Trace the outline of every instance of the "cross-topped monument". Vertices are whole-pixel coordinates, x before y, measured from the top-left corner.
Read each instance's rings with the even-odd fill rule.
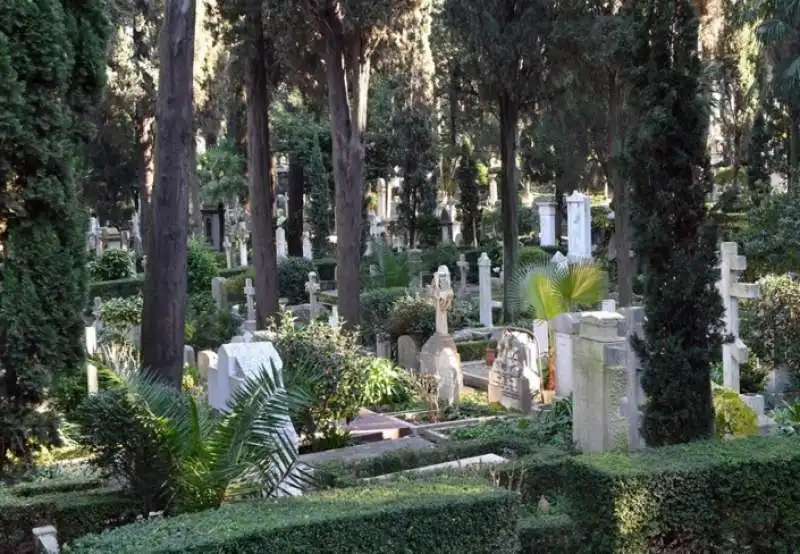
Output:
[[[433,277],[431,285],[430,293],[435,302],[436,310],[436,316],[435,323],[436,333],[442,335],[448,335],[447,313],[452,303],[454,294],[452,289],[449,269],[445,265],[441,265]]]
[[[248,278],[245,281],[244,292],[246,300],[247,310],[247,321],[256,321],[255,298],[255,289],[253,285],[252,279]]]
[[[317,273],[312,271],[308,273],[308,281],[306,282],[305,289],[309,295],[310,313],[312,321],[319,315],[319,309],[318,294],[321,288],[319,278]]]
[[[460,275],[459,290],[458,292],[459,296],[464,296],[466,292],[467,280],[467,272],[469,266],[464,254],[462,253],[459,258],[457,265],[459,269]]]
[[[733,336],[735,341],[723,344],[723,386],[740,393],[740,364],[746,362],[748,355],[748,348],[739,337],[739,301],[743,299],[755,299],[759,297],[759,285],[750,283],[740,283],[739,278],[747,267],[746,257],[738,255],[738,245],[734,242],[723,242],[720,247],[720,258],[721,280],[716,284],[722,298],[725,311],[724,319],[726,334]]]

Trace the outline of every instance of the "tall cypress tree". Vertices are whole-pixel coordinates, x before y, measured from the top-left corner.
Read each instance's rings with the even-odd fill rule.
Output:
[[[642,385],[647,399],[644,408],[642,433],[648,445],[654,446],[686,442],[713,437],[713,411],[710,375],[711,355],[720,344],[722,305],[715,286],[718,276],[716,266],[716,231],[704,201],[712,186],[705,146],[708,123],[708,106],[701,90],[701,65],[698,55],[698,20],[690,0],[634,0],[627,10],[634,38],[631,60],[631,105],[636,123],[627,145],[628,168],[633,188],[633,224],[636,232],[634,246],[645,265],[644,309],[647,318],[643,336],[633,342],[642,364]]]
[[[11,102],[0,102],[0,175],[5,254],[0,312],[0,473],[7,464],[8,453],[28,461],[35,444],[52,445],[57,439],[54,413],[44,408],[55,383],[81,378],[84,360],[82,311],[86,304],[85,218],[78,201],[75,171],[82,144],[89,136],[87,113],[96,104],[104,82],[107,27],[100,0],[4,0],[0,7],[0,98],[5,89],[11,92]]]

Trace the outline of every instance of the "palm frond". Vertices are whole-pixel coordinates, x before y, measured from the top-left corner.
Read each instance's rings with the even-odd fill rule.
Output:
[[[580,306],[591,306],[601,302],[605,291],[605,274],[593,261],[578,261],[558,270],[556,279],[554,283],[558,295],[562,300],[562,307],[564,311],[570,311]]]
[[[557,282],[559,269],[554,263],[539,263],[521,269],[512,280],[517,294],[513,295],[516,299],[522,312],[532,312],[539,319],[550,320],[564,311],[563,303],[555,284]]]

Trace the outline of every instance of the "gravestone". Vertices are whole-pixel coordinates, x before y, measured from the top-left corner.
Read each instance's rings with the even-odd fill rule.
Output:
[[[90,395],[96,394],[99,390],[98,375],[97,367],[88,360],[87,361],[86,367],[87,373],[87,390]],[[95,354],[97,347],[97,334],[95,326],[85,326],[85,346],[87,358]]]
[[[481,324],[487,327],[492,327],[493,323],[492,310],[491,269],[491,262],[486,252],[483,252],[478,260],[479,288],[479,316]]]
[[[242,235],[239,239],[239,265],[242,267],[246,267],[248,264],[248,255],[246,235]]]
[[[556,395],[565,397],[573,393],[574,382],[573,377],[574,345],[579,329],[579,315],[571,313],[562,313],[553,320],[553,330],[555,363],[556,373]]]
[[[559,270],[563,270],[567,268],[569,263],[569,258],[559,251],[557,251],[550,260]]]
[[[340,323],[339,319],[338,308],[337,306],[332,306],[328,321],[330,325],[334,327],[338,327]]]
[[[530,413],[532,406],[532,394],[541,389],[541,381],[537,365],[538,351],[535,338],[532,333],[524,329],[504,328],[498,341],[498,352],[489,374],[488,385],[488,402],[497,402],[509,409],[519,411],[525,414]]]
[[[746,362],[748,357],[748,349],[739,336],[739,300],[744,299],[757,299],[759,295],[759,284],[740,283],[739,278],[746,269],[747,265],[745,256],[738,256],[738,245],[734,242],[723,242],[720,247],[720,262],[721,278],[717,285],[725,310],[724,320],[726,333],[733,336],[734,342],[723,344],[723,385],[727,388],[740,393],[740,364]]]
[[[225,285],[226,279],[222,277],[215,277],[211,279],[212,297],[214,300],[216,308],[221,311],[225,311],[227,308],[227,291]]]
[[[246,380],[256,378],[262,373],[269,373],[278,391],[285,390],[282,373],[283,367],[282,361],[271,342],[249,342],[251,343],[228,344],[221,346],[218,352],[218,362],[216,370],[209,368],[208,394],[210,406],[223,412],[229,412],[232,395],[243,386]],[[299,437],[291,422],[290,416],[288,412],[277,417],[282,424],[280,432],[282,436],[282,443],[291,445],[296,458],[299,446]],[[287,467],[283,461],[271,469],[277,475],[296,472],[293,468]],[[298,481],[291,479],[284,494],[297,494],[301,493]]]
[[[306,283],[305,288],[309,295],[310,313],[310,320],[313,321],[319,316],[320,310],[319,299],[318,295],[320,290],[320,283],[319,278],[316,272],[308,272],[308,280]]]
[[[464,254],[462,253],[459,257],[457,264],[459,271],[460,275],[458,295],[459,297],[463,297],[466,295],[467,281],[467,274],[469,266]]]
[[[439,401],[445,406],[451,406],[459,404],[463,383],[463,377],[460,365],[460,358],[454,340],[448,332],[447,312],[451,306],[454,297],[448,268],[442,264],[433,277],[430,293],[436,303],[436,312],[435,333],[423,346],[419,354],[420,366],[420,374],[425,375],[435,375],[438,383]]]
[[[567,197],[568,221],[568,257],[571,261],[576,260],[587,260],[592,258],[590,197],[576,191],[573,194]]]
[[[138,211],[134,212],[131,218],[131,231],[133,242],[134,249],[137,254],[143,252],[143,243],[142,239],[141,232],[140,216]]]
[[[491,178],[489,184],[489,195],[488,202],[490,207],[493,207],[498,201],[498,184],[495,178]]]
[[[197,354],[197,363],[199,378],[204,382],[208,382],[209,374],[212,368],[214,368],[215,372],[218,364],[218,357],[216,353],[210,350],[203,350]]]
[[[611,299],[606,299],[601,302],[601,311],[608,312],[616,312],[616,304],[615,300]]]
[[[230,239],[226,236],[223,242],[224,249],[226,258],[226,269],[232,269],[233,265],[233,261],[232,256],[233,254],[232,249],[232,245]]]
[[[377,334],[376,339],[376,356],[380,358],[391,359],[391,342],[387,336],[382,334]]]
[[[302,246],[303,258],[309,260],[313,260],[313,252],[312,245],[310,237],[310,233],[304,230],[302,238]]]
[[[641,433],[642,418],[641,413],[641,407],[644,402],[645,398],[641,383],[641,367],[638,357],[631,344],[632,336],[643,336],[643,329],[645,318],[644,309],[640,307],[621,308],[619,312],[626,321],[621,335],[625,340],[625,365],[627,377],[627,386],[626,395],[621,401],[621,410],[628,422],[628,446],[631,451],[644,447],[645,443]]]
[[[195,352],[194,348],[190,345],[184,345],[184,354],[183,359],[184,367],[191,366],[196,366],[196,361]]]
[[[540,242],[540,246],[549,247],[557,246],[556,231],[556,203],[551,201],[544,201],[538,203],[537,207],[540,225],[539,238]]]
[[[624,319],[621,314],[605,312],[585,312],[580,315],[579,332],[574,348],[573,433],[573,440],[582,452],[628,451],[628,419],[623,409],[628,386],[628,374],[626,366],[626,336],[619,336]]]
[[[419,371],[419,355],[420,349],[414,338],[408,335],[403,335],[398,338],[397,344],[398,358],[398,364],[410,371]]]
[[[49,525],[32,528],[32,533],[35,540],[37,554],[60,554],[60,549],[57,537],[57,531],[55,527],[56,526]]]
[[[284,259],[288,256],[287,252],[288,248],[285,229],[280,225],[276,230],[276,252],[278,260]]]
[[[546,357],[549,351],[549,323],[545,320],[536,319],[533,324],[533,334],[536,340],[538,350],[539,354],[539,358]]]

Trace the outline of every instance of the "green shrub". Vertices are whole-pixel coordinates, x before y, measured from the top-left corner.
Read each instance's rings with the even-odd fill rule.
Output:
[[[361,319],[362,341],[364,345],[374,345],[379,334],[389,334],[389,316],[396,300],[408,294],[408,288],[399,288],[381,288],[363,292],[361,296]]]
[[[408,553],[445,554],[481,553],[510,554],[518,552],[519,545],[517,536],[518,500],[514,493],[486,486],[479,482],[449,480],[437,483],[405,483],[332,491],[274,502],[260,501],[231,505],[212,511],[131,525],[97,536],[86,537],[76,542],[70,551],[74,554],[116,553],[144,554],[234,552],[241,554],[270,552],[284,554],[341,554],[345,553],[404,554]]]
[[[800,444],[793,438],[750,437],[724,441],[704,441],[649,450],[633,454],[607,454],[579,456],[568,461],[570,474],[569,489],[573,518],[585,534],[581,551],[594,554],[611,553],[790,552],[800,539],[800,515],[798,511],[798,491],[800,487]]]
[[[43,524],[52,524],[56,526],[59,540],[63,542],[73,540],[88,533],[98,533],[109,527],[130,521],[138,513],[132,500],[103,487],[103,482],[98,479],[81,479],[71,480],[56,479],[35,483],[4,487],[0,486],[0,552],[7,553],[33,552],[32,529]]]
[[[129,278],[116,280],[91,282],[89,286],[89,298],[90,306],[94,298],[98,297],[104,300],[109,298],[134,296],[142,294],[144,282],[142,277]]]
[[[442,265],[447,266],[455,283],[459,274],[457,264],[460,254],[458,247],[453,244],[440,244],[434,248],[424,251],[422,258],[422,269],[424,272],[433,273]]]
[[[476,340],[472,341],[468,341],[455,344],[460,356],[461,362],[476,361],[485,359],[487,349],[489,345],[489,340]]]
[[[519,533],[521,548],[521,554],[572,554],[580,550],[579,533],[573,521],[567,513],[549,513],[523,516],[520,520]]]
[[[767,275],[758,281],[760,288],[760,299],[744,301],[741,305],[741,338],[760,361],[770,367],[786,365],[794,379],[800,379],[800,283],[788,275]]]
[[[280,325],[273,325],[268,330],[274,338],[272,340],[284,363],[283,371],[287,387],[295,385],[307,388],[313,400],[311,406],[297,415],[294,420],[298,432],[310,438],[315,448],[342,446],[346,443],[346,435],[340,427],[340,422],[352,420],[364,404],[364,385],[370,375],[370,358],[359,349],[359,338],[357,332],[315,321],[306,326],[296,328],[290,316],[285,314]]]
[[[236,267],[228,269],[221,269],[219,272],[219,276],[223,277],[226,279],[234,278],[246,272],[252,268],[248,266],[239,266],[241,267]]]
[[[715,433],[718,440],[727,436],[740,437],[758,435],[759,431],[757,416],[742,399],[739,394],[731,390],[720,388],[714,391]]]
[[[746,223],[736,239],[742,246],[747,259],[748,267],[746,274],[749,279],[755,279],[769,273],[797,272],[800,268],[800,194],[777,194],[775,195],[765,195],[759,205],[749,209],[745,218]]]
[[[414,295],[407,295],[396,300],[389,315],[389,332],[393,339],[403,335],[409,335],[415,338],[420,345],[424,344],[435,332],[435,309],[432,299]],[[455,301],[453,307],[448,313],[448,323],[450,332],[469,326],[474,307],[469,304]]]
[[[122,343],[126,342],[128,333],[131,328],[141,324],[143,301],[141,296],[111,298],[102,302],[100,309],[100,317],[103,323],[102,340],[107,341]]]
[[[495,267],[502,264],[502,248],[496,245],[495,245],[484,248],[472,249],[464,251],[465,259],[468,264],[468,282],[474,284],[478,283],[478,261],[483,251],[485,251],[491,262],[491,267]]]
[[[525,236],[530,234],[539,229],[539,222],[538,211],[536,208],[527,206],[519,206],[517,214],[518,230],[520,236]]]
[[[129,251],[118,249],[110,249],[104,251],[99,260],[93,260],[89,262],[89,270],[90,276],[93,281],[110,281],[124,279],[129,279],[135,276],[135,262],[133,253]]]
[[[208,246],[204,241],[193,239],[189,241],[187,255],[187,294],[192,295],[202,293],[210,294],[211,286],[211,280],[219,274],[220,268],[218,264],[216,255]]]
[[[229,311],[217,309],[216,304],[209,293],[191,295],[189,302],[189,308],[187,313],[184,331],[186,343],[194,347],[195,351],[210,349],[216,351],[220,346],[229,342],[231,338],[235,336],[240,325],[241,321]]]
[[[414,394],[414,386],[410,379],[407,370],[394,365],[391,360],[369,356],[368,365],[368,376],[363,385],[362,402],[364,406],[396,405],[410,402]]]
[[[323,258],[318,260],[313,260],[316,270],[321,281],[335,281],[335,270],[337,263],[336,259],[332,258]]]
[[[553,257],[538,246],[527,246],[519,249],[518,258],[518,265],[521,267],[526,267],[531,265],[544,264],[549,262]]]

